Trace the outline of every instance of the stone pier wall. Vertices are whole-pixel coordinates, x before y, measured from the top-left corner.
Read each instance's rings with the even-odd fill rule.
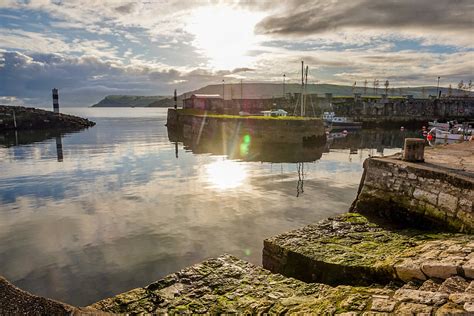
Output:
[[[470,233],[474,232],[474,211],[473,207],[474,195],[474,179],[467,173],[454,171],[438,167],[434,168],[429,164],[405,162],[395,158],[369,158],[364,164],[365,173],[361,183],[361,191],[355,203],[355,207],[359,212],[367,214],[375,214],[404,222],[411,222],[419,226],[438,226],[456,231]]]
[[[326,139],[324,125],[321,119],[289,119],[282,118],[278,119],[274,118],[230,117],[212,115],[208,116],[202,115],[182,115],[177,111],[173,109],[169,109],[168,114],[168,126],[174,126],[185,138],[190,139],[197,136],[201,138],[211,138],[215,135],[235,135],[239,136],[249,135],[253,143],[270,143],[293,144],[301,143],[326,144]]]

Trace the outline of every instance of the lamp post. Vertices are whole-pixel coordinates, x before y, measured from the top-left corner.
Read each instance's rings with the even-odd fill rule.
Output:
[[[223,78],[222,83],[222,87],[223,91],[222,89],[223,94],[222,92],[223,100],[224,102],[225,96],[225,84],[224,86],[225,82]]]
[[[437,97],[439,100],[440,91],[439,90],[440,76],[438,76],[437,80],[438,78],[437,85]]]
[[[283,74],[283,98],[285,98],[285,84],[286,74]]]

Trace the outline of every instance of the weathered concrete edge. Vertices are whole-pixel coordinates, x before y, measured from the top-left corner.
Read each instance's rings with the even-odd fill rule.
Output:
[[[460,185],[464,188],[474,190],[474,174],[467,171],[458,171],[454,169],[432,164],[427,162],[419,163],[410,162],[399,159],[397,155],[393,156],[383,157],[372,157],[367,159],[371,164],[375,164],[379,166],[388,163],[402,167],[412,172],[416,172],[425,177],[435,179],[441,179],[453,185]]]
[[[266,239],[264,242],[264,246],[262,254],[262,263],[264,268],[276,273],[301,280],[308,283],[315,282],[326,284],[333,286],[341,285],[360,286],[369,286],[373,284],[387,284],[392,281],[400,281],[397,276],[394,266],[384,265],[373,268],[365,266],[354,266],[331,263],[309,257],[297,252],[282,247]],[[347,278],[352,275],[358,275],[357,279]]]
[[[0,276],[0,314],[4,315],[11,314],[17,315],[22,314],[49,315],[110,315],[108,313],[88,307],[81,308],[72,306],[68,304],[32,294],[17,287],[4,278]]]

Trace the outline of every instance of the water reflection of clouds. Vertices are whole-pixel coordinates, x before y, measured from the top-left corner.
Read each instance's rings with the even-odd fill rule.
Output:
[[[13,159],[2,163],[2,174],[0,178],[0,199],[5,203],[15,202],[16,197],[27,195],[34,195],[38,197],[63,199],[66,191],[69,195],[78,196],[82,191],[93,190],[97,189],[97,185],[102,184],[102,188],[113,190],[132,183],[150,181],[150,175],[156,170],[169,171],[168,178],[173,176],[168,162],[160,162],[158,158],[169,161],[174,154],[170,146],[143,146],[135,150],[128,144],[121,144],[109,148],[109,152],[102,152],[98,154],[89,154],[89,150],[78,149],[78,150],[64,149],[65,158],[60,167],[57,166],[56,156],[45,159],[43,154],[36,154],[42,149],[33,149],[27,156],[36,163],[28,164],[20,164]],[[51,144],[47,143],[45,147],[55,147],[55,143]],[[63,146],[67,148],[67,144]]]
[[[163,121],[118,120],[109,121],[101,118],[101,123],[92,129],[63,138],[64,162],[57,163],[54,139],[21,148],[26,159],[16,159],[11,148],[0,149],[0,165],[0,246],[2,274],[27,290],[78,305],[85,305],[106,296],[147,284],[160,277],[203,259],[228,252],[257,264],[261,262],[261,241],[265,238],[344,211],[353,200],[362,171],[362,158],[349,160],[349,150],[331,151],[316,162],[305,163],[305,193],[302,198],[295,198],[296,184],[298,177],[296,163],[269,163],[229,161],[222,157],[185,152],[179,144],[179,159],[175,159],[175,147],[167,139]],[[226,182],[225,173],[233,167],[234,180]],[[220,186],[228,187],[224,190],[216,190]]]

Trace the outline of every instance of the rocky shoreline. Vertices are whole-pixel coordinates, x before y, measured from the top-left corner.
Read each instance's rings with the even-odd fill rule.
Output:
[[[95,122],[75,116],[38,109],[19,106],[14,106],[0,105],[0,132],[16,130],[52,130],[71,131],[78,130],[94,126]]]

